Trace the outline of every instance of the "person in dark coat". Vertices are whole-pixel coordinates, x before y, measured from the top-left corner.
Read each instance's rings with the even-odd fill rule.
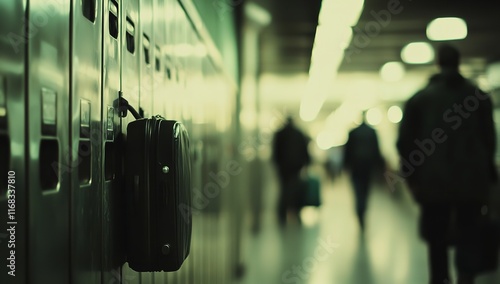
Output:
[[[277,131],[274,137],[273,144],[273,159],[276,165],[280,182],[280,193],[278,201],[278,220],[281,225],[286,224],[287,214],[288,210],[293,211],[299,220],[298,216],[301,205],[300,202],[301,187],[303,183],[300,178],[301,170],[310,163],[310,156],[308,150],[308,146],[309,140],[295,125],[292,118],[288,117],[287,121],[283,128]]]
[[[348,140],[344,147],[343,167],[349,172],[355,195],[356,211],[360,227],[363,231],[365,226],[365,211],[366,213],[370,185],[372,176],[376,169],[382,167],[383,163],[383,159],[380,150],[376,131],[366,123],[366,112],[363,112],[363,122],[349,133]]]
[[[474,284],[474,278],[481,269],[480,265],[479,233],[482,207],[486,203],[489,186],[497,179],[494,168],[495,132],[492,114],[492,103],[490,97],[462,76],[458,71],[460,54],[457,49],[449,45],[443,45],[438,51],[437,62],[441,72],[430,78],[428,85],[407,101],[400,127],[397,145],[401,160],[401,174],[405,179],[415,199],[421,208],[420,229],[421,236],[427,243],[429,251],[430,283],[451,283],[448,270],[448,262],[447,247],[453,242],[456,246],[456,255],[455,262],[458,272],[458,284]],[[453,218],[456,222],[453,239],[449,233]]]

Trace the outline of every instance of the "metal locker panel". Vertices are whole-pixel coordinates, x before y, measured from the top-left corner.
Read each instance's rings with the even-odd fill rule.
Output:
[[[176,28],[177,28],[174,8],[178,1],[172,0],[165,0],[164,16],[165,22],[165,41],[163,53],[164,53],[164,63],[165,85],[165,90],[163,96],[164,102],[165,116],[171,119],[175,119],[173,112],[176,106],[173,104],[176,92],[174,84],[175,72],[175,68],[173,58],[174,58],[175,40]]]
[[[153,32],[154,46],[153,50],[154,64],[154,70],[152,94],[153,108],[152,110],[154,114],[158,114],[165,115],[164,101],[165,89],[165,65],[163,52],[165,43],[165,33],[167,21],[165,15],[165,0],[153,0]]]
[[[189,45],[188,39],[188,35],[190,28],[190,24],[185,11],[179,2],[177,2],[174,9],[176,24],[176,32],[174,36],[176,48],[174,49],[175,73],[174,81],[175,83],[175,92],[176,96],[175,100],[176,104],[175,115],[179,120],[183,121],[183,112],[185,112],[185,106],[186,92],[185,85],[187,58],[190,52],[186,52],[186,49],[190,49],[193,47]]]
[[[26,52],[25,45],[27,38],[24,28],[27,3],[23,1],[12,1],[0,1],[0,16],[3,20],[0,30],[0,173],[1,177],[0,190],[0,253],[4,264],[0,270],[0,283],[26,283],[28,271],[26,266],[27,254],[27,192],[25,154],[26,146],[25,127],[25,114],[26,100],[25,77]],[[9,212],[9,199],[15,200],[15,211]],[[14,226],[15,230],[6,231]],[[8,185],[10,180],[11,182],[10,192]],[[6,222],[18,222],[10,225]],[[16,233],[11,238],[11,232]]]
[[[29,62],[28,69],[27,125],[28,150],[29,202],[29,225],[28,232],[30,236],[28,243],[29,248],[28,267],[28,282],[45,283],[66,283],[70,282],[69,271],[70,250],[69,239],[69,229],[71,176],[76,174],[76,168],[72,163],[72,154],[69,139],[70,118],[69,113],[69,88],[70,0],[31,0],[29,4],[28,57]]]
[[[142,47],[139,45],[141,36],[139,18],[139,0],[123,0],[122,5],[121,14],[122,18],[121,25],[122,44],[121,73],[121,90],[124,96],[133,107],[139,110],[139,105],[140,87],[139,83],[140,69],[140,58],[139,54]],[[126,134],[126,125],[135,119],[130,115],[122,120],[122,129]]]
[[[165,115],[170,119],[179,119],[176,115],[176,109],[179,107],[175,104],[178,102],[174,99],[178,93],[176,84],[175,80],[176,74],[176,69],[175,62],[173,59],[172,55],[166,55],[165,58],[165,84],[164,101]]]
[[[71,283],[100,283],[101,279],[102,229],[101,223],[102,217],[102,182],[101,167],[102,147],[101,102],[102,18],[102,6],[98,5],[96,0],[72,0],[72,45],[71,104],[72,124],[70,141],[74,155],[72,162],[75,167],[72,177],[71,210]]]
[[[140,63],[140,95],[139,93],[140,100],[139,104],[141,109],[144,111],[144,117],[149,117],[153,115],[152,111],[153,107],[153,73],[155,62],[154,54],[155,46],[153,34],[153,0],[144,0],[140,2],[140,17],[139,24],[140,22],[139,37],[140,47],[138,51]]]
[[[101,126],[103,143],[101,150],[103,154],[100,167],[103,186],[102,199],[102,283],[126,283],[138,277],[133,275],[122,276],[122,266],[125,262],[126,258],[124,249],[125,245],[124,232],[124,206],[123,191],[120,179],[121,175],[121,161],[122,143],[121,122],[114,104],[118,98],[121,87],[121,79],[122,29],[122,16],[123,2],[116,0],[103,0],[101,4],[103,15],[102,35],[103,47],[102,76],[102,105],[101,112],[102,122]]]
[[[121,23],[121,46],[122,52],[120,69],[121,71],[121,91],[123,95],[134,108],[139,111],[139,102],[140,84],[139,80],[140,72],[140,58],[139,53],[141,48],[139,39],[142,35],[140,34],[139,11],[139,0],[125,0],[121,2],[122,8],[120,13],[122,18]],[[122,267],[122,278],[127,280],[129,284],[140,283],[140,273],[133,271],[126,262]],[[121,131],[126,137],[126,130],[128,123],[136,119],[129,113],[126,118],[121,118]]]

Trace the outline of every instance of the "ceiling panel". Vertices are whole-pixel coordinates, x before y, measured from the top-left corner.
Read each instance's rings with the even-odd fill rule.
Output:
[[[344,59],[339,72],[355,72],[360,71],[377,72],[385,62],[399,60],[401,48],[408,43],[414,41],[427,41],[425,30],[428,23],[434,18],[448,16],[456,16],[464,18],[468,24],[469,36],[464,40],[452,41],[462,52],[464,62],[480,59],[485,63],[500,59],[500,23],[498,19],[500,15],[500,1],[466,1],[394,0],[365,0],[365,6],[359,22],[354,29],[353,39],[360,35],[368,23],[378,22],[374,14],[386,12],[388,3],[398,2],[401,12],[397,14],[392,14],[389,22],[380,28],[380,32],[375,36],[369,38],[370,42],[366,47],[358,49],[354,39],[346,51],[348,58]],[[320,0],[277,0],[271,1],[257,0],[256,2],[268,10],[272,16],[272,23],[263,30],[261,38],[261,70],[266,73],[308,73],[311,53],[320,5]],[[438,46],[441,42],[433,42],[433,46]]]

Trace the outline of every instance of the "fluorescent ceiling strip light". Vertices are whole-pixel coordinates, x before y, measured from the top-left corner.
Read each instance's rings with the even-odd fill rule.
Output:
[[[454,17],[445,17],[443,18],[438,18],[432,21],[428,24],[426,32],[427,36],[430,40],[439,41],[453,40],[457,40],[466,39],[468,31],[466,22],[463,19]]]
[[[434,51],[432,47],[429,43],[423,42],[415,42],[407,45],[402,49],[401,56],[402,60],[406,63],[411,64],[423,64],[431,62],[434,58]]]

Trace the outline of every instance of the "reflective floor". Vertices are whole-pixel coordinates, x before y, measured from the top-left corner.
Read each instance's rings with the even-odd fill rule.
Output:
[[[276,196],[276,183],[271,171],[267,171],[269,176],[265,179],[270,181],[264,189],[263,213],[260,233],[246,236],[244,257],[246,264],[245,277],[236,284],[265,284],[288,283],[333,284],[426,284],[428,278],[426,246],[417,236],[417,223],[418,209],[410,198],[402,191],[391,192],[379,186],[372,189],[367,216],[367,229],[362,235],[356,222],[350,185],[346,177],[342,176],[332,182],[322,181],[323,205],[318,211],[314,208],[307,208],[302,212],[303,226],[291,224],[283,230],[277,229],[274,211]],[[500,284],[500,270],[498,273],[481,276],[476,284]],[[450,256],[454,256],[451,249]],[[450,264],[453,275],[453,268]]]

